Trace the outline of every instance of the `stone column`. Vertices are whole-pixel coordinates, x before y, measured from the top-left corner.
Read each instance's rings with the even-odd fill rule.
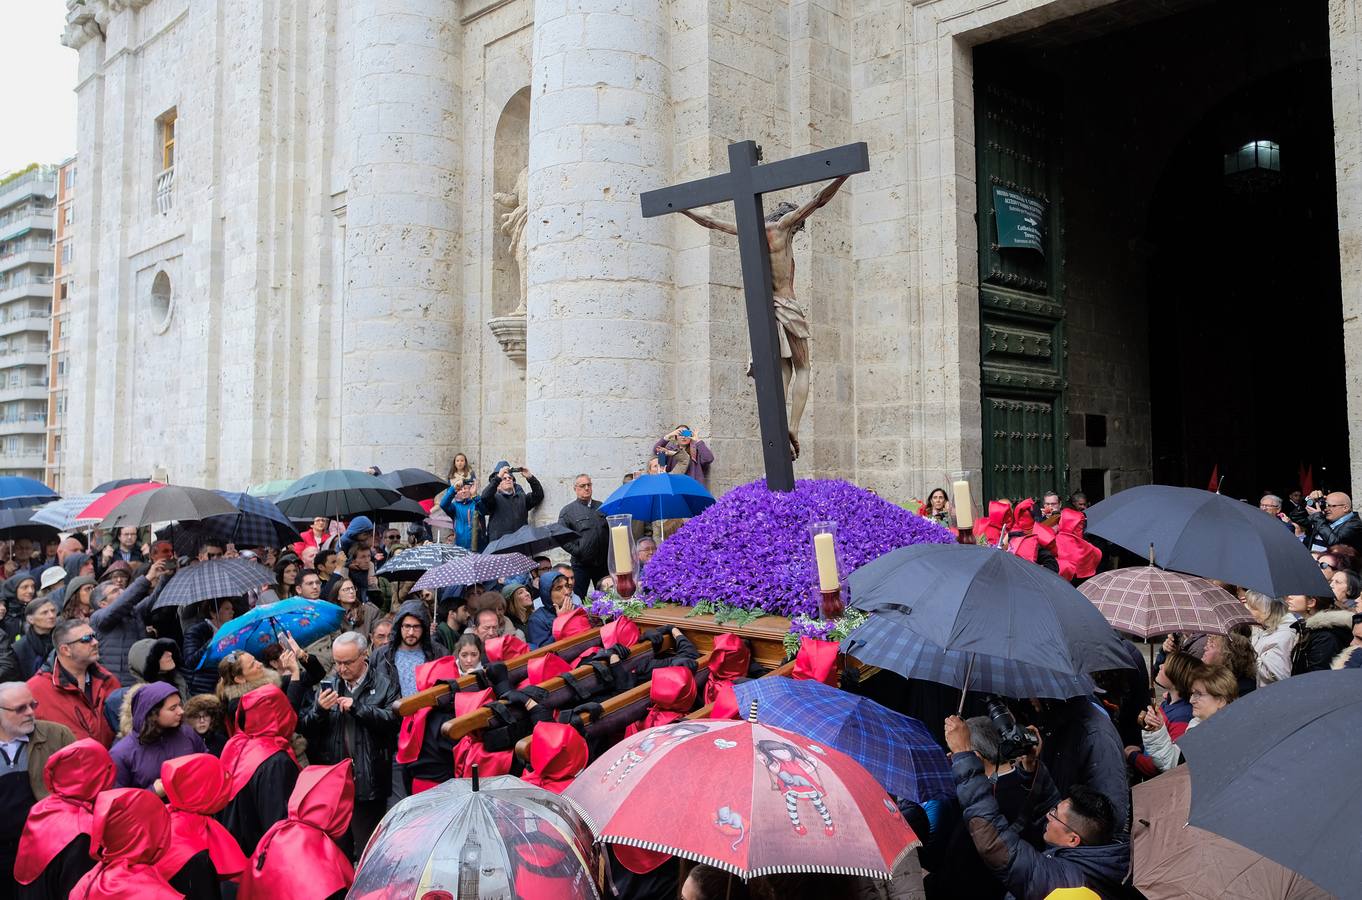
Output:
[[[456,264],[458,249],[459,146],[458,5],[444,0],[354,0],[353,8],[355,51],[353,127],[355,146],[347,193],[346,280],[342,334],[340,447],[333,457],[342,466],[419,466],[441,471],[449,464],[453,439],[457,346]]]
[[[621,473],[641,466],[654,440],[667,430],[674,390],[671,222],[640,217],[639,192],[668,184],[667,30],[666,3],[590,3],[591,9],[617,8],[616,12],[567,12],[563,0],[537,0],[535,11],[529,162],[527,409],[527,461],[544,483],[547,494],[543,515],[553,514],[572,497],[569,480],[579,471],[593,474],[601,498],[620,483]]]

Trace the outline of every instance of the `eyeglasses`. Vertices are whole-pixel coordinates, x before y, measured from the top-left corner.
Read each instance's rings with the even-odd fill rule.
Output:
[[[63,642],[63,645],[69,645],[78,643],[85,644],[91,644],[97,642],[97,638],[93,632],[91,632],[81,637]]]
[[[1326,508],[1337,508],[1344,509],[1349,508],[1350,505],[1347,503],[1326,503]]]
[[[1335,569],[1336,567],[1329,563],[1328,563],[1319,560],[1318,565],[1321,570],[1328,569]]]
[[[342,660],[333,657],[333,661],[337,667],[349,669],[351,667],[360,663],[365,659],[362,655],[350,660]]]
[[[592,487],[592,482],[585,482],[583,483],[579,483],[574,486],[579,489],[582,488]]]
[[[1047,818],[1051,819],[1068,831],[1076,833],[1058,814],[1057,811],[1058,807],[1056,806],[1050,809],[1046,814]]]
[[[0,709],[12,713],[19,714],[31,711],[36,712],[39,706],[39,702],[35,699],[23,704],[13,707],[0,707]]]

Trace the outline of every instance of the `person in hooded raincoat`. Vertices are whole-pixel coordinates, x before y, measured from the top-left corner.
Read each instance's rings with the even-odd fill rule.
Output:
[[[237,708],[235,720],[237,732],[229,738],[221,758],[230,780],[229,802],[219,815],[219,820],[235,838],[244,853],[253,852],[260,838],[270,826],[286,817],[288,798],[299,776],[299,766],[291,741],[297,724],[297,715],[283,691],[273,685],[266,685],[244,695]]]
[[[207,752],[207,748],[200,736],[183,721],[183,705],[180,693],[173,683],[158,682],[134,686],[125,697],[121,716],[122,736],[110,750],[117,767],[119,787],[138,787],[150,789],[160,775],[162,762],[184,755]]]
[[[171,839],[169,848],[157,863],[157,868],[171,885],[191,900],[217,900],[221,897],[220,882],[238,879],[247,866],[247,860],[234,838],[213,816],[227,805],[231,785],[227,771],[218,758],[206,753],[199,753],[168,760],[161,766],[161,780],[171,817]]]
[[[115,778],[114,762],[103,745],[92,739],[86,738],[60,749],[48,759],[42,776],[50,794],[31,809],[20,840],[14,873],[20,900],[67,900],[79,879],[95,865],[90,852],[95,800],[99,793],[113,787]]]
[[[537,649],[559,639],[554,621],[561,616],[571,614],[575,608],[572,591],[566,575],[555,570],[551,570],[540,576],[540,595],[544,603],[534,610],[528,621],[526,639],[532,649]]]
[[[288,800],[288,818],[274,824],[261,839],[241,879],[239,900],[279,900],[283,898],[306,898],[318,900],[341,900],[355,879],[353,866],[337,842],[348,834],[354,801],[354,784],[349,759],[330,766],[309,766],[300,776]]]
[[[170,814],[160,799],[149,791],[133,788],[117,788],[101,793],[95,801],[91,837],[91,853],[97,864],[81,878],[70,895],[73,900],[181,900],[182,894],[170,886],[154,865],[168,848],[171,831]]]
[[[585,769],[589,761],[589,751],[585,739],[576,729],[569,725],[555,722],[539,722],[535,727],[531,737],[530,750],[530,767],[521,777],[526,782],[560,795],[578,774]]]

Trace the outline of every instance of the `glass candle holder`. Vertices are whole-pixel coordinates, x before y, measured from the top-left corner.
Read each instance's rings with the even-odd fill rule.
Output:
[[[607,516],[609,536],[607,567],[614,580],[615,589],[621,598],[630,599],[637,590],[637,573],[638,565],[637,550],[634,538],[632,517],[629,513]]]
[[[813,587],[817,600],[820,618],[828,621],[842,617],[846,604],[846,586],[836,545],[837,522],[829,521],[811,523],[810,530],[816,566],[815,582]]]

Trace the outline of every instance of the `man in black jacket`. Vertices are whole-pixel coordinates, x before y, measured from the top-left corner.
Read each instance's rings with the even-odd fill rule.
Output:
[[[1308,515],[1307,530],[1310,535],[1309,547],[1313,550],[1322,551],[1339,544],[1347,545],[1362,554],[1362,521],[1354,511],[1350,495],[1340,492],[1334,492],[1324,496],[1318,491],[1311,493],[1306,504],[1316,510]]]
[[[392,765],[400,721],[391,706],[399,697],[397,686],[377,668],[369,664],[367,639],[357,632],[344,632],[335,639],[332,646],[336,676],[322,683],[314,701],[304,712],[298,724],[308,743],[308,756],[313,763],[334,764],[348,758],[353,760],[355,789],[354,811],[350,829],[352,859],[358,856],[384,814],[391,789]]]
[[[525,479],[530,489],[528,493],[515,482],[515,471],[504,461],[499,461],[480,499],[481,507],[487,518],[488,539],[494,540],[528,524],[528,513],[544,501],[544,493],[540,481],[526,468],[522,467],[517,470]]]
[[[559,523],[575,533],[576,537],[564,546],[571,555],[574,583],[581,596],[586,596],[593,584],[607,574],[608,524],[600,510],[601,502],[593,498],[592,477],[584,473],[576,476],[574,480],[575,500],[564,506],[560,512]]]
[[[401,605],[393,622],[391,641],[374,651],[372,665],[383,672],[386,678],[397,687],[400,697],[415,692],[415,669],[422,663],[450,655],[451,651],[432,636],[428,611],[421,599],[410,599]]]

